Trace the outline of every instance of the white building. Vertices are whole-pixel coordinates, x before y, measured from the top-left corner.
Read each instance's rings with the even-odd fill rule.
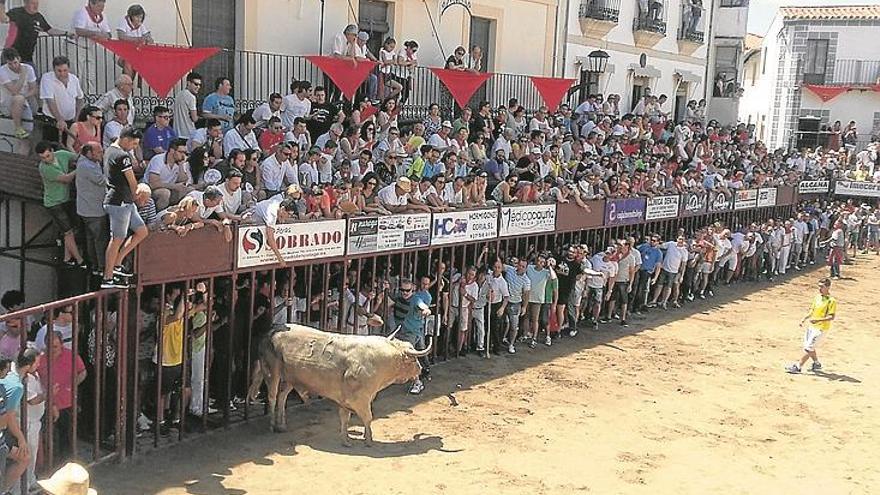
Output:
[[[708,118],[724,123],[737,123],[741,96],[744,41],[747,35],[749,0],[715,0],[715,7],[711,16],[710,39],[712,40],[707,61],[708,86],[706,93]]]
[[[839,120],[845,126],[850,121],[856,121],[861,146],[880,131],[880,94],[877,90],[880,76],[880,6],[813,7],[781,7],[766,34],[746,55],[743,102],[740,108],[740,121],[755,124],[758,137],[773,148],[824,145],[827,137],[821,130]]]
[[[682,116],[688,100],[708,99],[710,117],[725,121],[735,121],[736,112],[729,112],[730,102],[713,112],[711,86],[706,84],[716,75],[710,63],[717,58],[727,80],[737,84],[741,59],[741,41],[745,34],[747,0],[665,0],[661,1],[631,0],[572,0],[569,5],[566,44],[563,50],[563,72],[566,77],[575,77],[586,83],[583,98],[588,92],[615,93],[620,95],[622,109],[631,110],[646,88],[650,88],[653,94],[669,96],[668,110],[676,117]],[[607,52],[610,56],[606,71],[597,77],[588,71],[588,54],[597,49]],[[726,46],[733,46],[731,53],[724,52]]]

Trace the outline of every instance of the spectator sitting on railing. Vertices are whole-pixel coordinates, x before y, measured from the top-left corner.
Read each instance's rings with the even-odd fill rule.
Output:
[[[71,201],[70,194],[70,184],[75,181],[76,170],[71,162],[75,158],[74,154],[66,150],[54,151],[54,144],[44,141],[35,146],[35,152],[40,157],[39,170],[43,184],[43,203],[62,235],[64,250],[62,261],[69,266],[87,268],[76,244],[75,233],[75,225],[73,216],[74,206]]]
[[[223,140],[223,151],[226,156],[234,149],[245,150],[251,149],[256,150],[260,149],[254,130],[256,124],[250,112],[246,112],[237,119],[235,127],[225,132]]]
[[[0,113],[11,116],[15,130],[15,136],[20,139],[27,139],[30,133],[23,128],[22,121],[24,117],[32,120],[34,111],[37,107],[37,90],[36,77],[33,67],[22,63],[20,54],[13,48],[5,48],[0,56],[3,65],[0,69]]]
[[[201,116],[206,119],[216,119],[220,121],[222,130],[225,133],[233,127],[235,110],[235,102],[233,98],[230,94],[232,90],[232,83],[227,77],[218,77],[215,82],[215,91],[207,96],[203,102]]]
[[[61,137],[65,134],[84,104],[84,94],[79,79],[69,71],[69,59],[64,56],[56,56],[53,60],[53,70],[42,75],[40,82],[40,97],[43,103],[42,111],[45,116],[54,119],[57,134],[44,129],[44,138],[51,141],[60,142]]]
[[[192,178],[187,164],[186,141],[182,138],[177,138],[170,142],[167,152],[155,155],[150,161],[142,181],[150,186],[152,190],[152,196],[159,210],[165,209],[169,204],[175,204],[188,193],[192,190]]]

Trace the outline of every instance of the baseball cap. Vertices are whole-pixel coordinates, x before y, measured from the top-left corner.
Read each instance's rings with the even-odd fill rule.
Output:
[[[606,247],[605,254],[615,254],[616,252],[616,248],[612,246]]]
[[[450,121],[446,120],[442,122],[442,127],[451,128],[453,127]]]
[[[360,31],[357,35],[357,38],[363,41],[368,41],[370,36],[369,35],[368,33],[364,31]]]

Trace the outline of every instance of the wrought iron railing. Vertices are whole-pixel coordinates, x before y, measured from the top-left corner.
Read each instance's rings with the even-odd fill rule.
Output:
[[[325,84],[322,72],[303,56],[241,50],[224,50],[193,69],[204,76],[205,86],[202,97],[210,93],[214,78],[223,75],[233,80],[233,93],[238,111],[243,112],[258,106],[273,92],[287,94],[292,80],[310,80],[314,86]],[[117,77],[122,73],[116,55],[94,42],[82,40],[77,41],[63,36],[48,36],[39,38],[34,59],[36,69],[40,74],[51,71],[54,56],[65,55],[71,60],[71,72],[78,76],[89,101],[94,102],[103,94],[113,88]],[[533,111],[542,105],[542,99],[527,75],[496,73],[475,93],[468,105],[474,107],[483,99],[495,105],[506,104],[509,98],[516,97],[527,110]],[[445,116],[451,116],[453,100],[437,78],[427,67],[417,67],[414,73],[412,89],[401,115],[402,120],[422,119],[431,103],[439,103]],[[184,81],[180,80],[168,96],[160,97],[143,81],[136,82],[132,98],[138,117],[149,116],[152,108],[157,105],[171,106],[175,94],[184,88]]]
[[[620,0],[584,0],[580,7],[579,14],[580,18],[612,22],[616,23],[619,19],[620,5]]]
[[[633,21],[633,31],[645,31],[665,35],[667,30],[667,7],[666,3],[650,0],[643,2],[637,0],[633,0],[635,3],[635,10],[636,14]]]
[[[700,5],[692,5],[685,1],[681,6],[681,12],[678,39],[695,43],[700,44],[704,43],[705,10]]]

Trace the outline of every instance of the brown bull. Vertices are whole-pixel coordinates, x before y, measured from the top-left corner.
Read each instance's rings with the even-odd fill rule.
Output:
[[[377,394],[388,386],[416,379],[422,371],[417,358],[427,356],[431,347],[417,352],[410,343],[388,337],[344,335],[325,332],[304,325],[289,324],[263,338],[259,345],[259,358],[249,390],[249,398],[255,397],[264,378],[268,389],[270,425],[273,431],[286,431],[286,398],[294,388],[303,400],[307,401],[310,394],[327,398],[339,405],[340,429],[344,444],[349,445],[348,424],[352,413],[356,414],[365,426],[365,440],[368,446],[372,441],[371,423],[373,419],[371,405]]]

